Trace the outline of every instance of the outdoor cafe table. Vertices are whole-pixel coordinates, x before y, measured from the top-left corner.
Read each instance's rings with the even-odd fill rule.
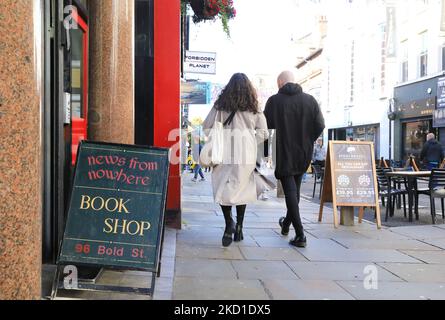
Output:
[[[388,192],[390,195],[391,189],[391,178],[404,178],[407,180],[409,211],[409,221],[412,222],[413,220],[413,216],[412,209],[414,200],[417,193],[417,179],[420,178],[430,177],[432,171],[393,171],[385,173],[389,180],[388,188],[389,188]],[[417,200],[415,206],[415,210],[416,220],[419,217],[418,212],[418,205]]]

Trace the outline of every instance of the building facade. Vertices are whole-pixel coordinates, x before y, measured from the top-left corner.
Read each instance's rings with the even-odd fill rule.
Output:
[[[444,42],[442,26],[444,19],[443,1],[439,0],[419,1],[349,1],[341,2],[340,8],[327,14],[328,24],[328,34],[323,51],[324,66],[323,70],[322,105],[327,121],[327,138],[338,140],[362,140],[374,142],[376,156],[400,160],[412,153],[418,155],[428,132],[434,132],[441,137],[441,128],[433,126],[433,114],[437,97],[437,83],[444,67]],[[417,138],[409,138],[414,132]]]
[[[297,45],[300,49],[299,55],[296,66],[297,82],[302,86],[304,91],[315,97],[321,106],[321,93],[324,82],[323,74],[324,62],[323,49],[324,51],[324,44],[327,34],[327,20],[325,16],[316,15],[313,20],[312,32],[309,33],[297,40]]]
[[[348,140],[369,141],[374,143],[376,157],[389,157],[389,122],[387,118],[387,107],[395,79],[395,69],[396,65],[394,53],[388,51],[389,20],[387,7],[379,1],[346,1],[333,13],[327,14],[328,26],[328,31],[323,53],[324,59],[322,97],[322,108],[325,114],[327,129],[326,136],[327,140]]]
[[[434,132],[443,145],[445,141],[445,131],[440,120],[434,118],[437,109],[442,106],[437,102],[440,95],[440,79],[445,69],[445,29],[443,25],[445,18],[445,1],[433,0],[427,1],[407,1],[403,5],[399,3],[395,6],[397,21],[397,82],[393,91],[394,133],[394,159],[399,160],[404,160],[410,155],[418,156],[426,139],[427,133]]]

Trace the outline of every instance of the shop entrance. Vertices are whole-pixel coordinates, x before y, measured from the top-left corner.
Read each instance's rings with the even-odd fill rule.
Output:
[[[414,155],[418,159],[426,139],[427,134],[431,132],[437,135],[439,130],[433,128],[432,120],[428,118],[425,119],[420,119],[412,120],[409,122],[403,122],[402,125],[403,147],[402,149],[403,155],[403,160],[407,160],[410,155]]]
[[[330,129],[329,132],[329,140],[346,141],[366,141],[373,142],[375,150],[375,156],[377,160],[380,156],[380,127],[378,123],[373,125],[369,125],[353,127],[346,128]]]
[[[55,264],[64,229],[66,208],[68,203],[73,171],[77,154],[77,147],[81,140],[87,139],[88,113],[88,14],[85,0],[45,0],[44,5],[45,18],[44,61],[45,89],[44,120],[44,169],[43,182],[44,188],[42,226],[42,243],[43,263]]]
[[[86,22],[78,13],[74,13],[73,18],[78,27],[70,30],[71,54],[70,68],[71,76],[71,122],[72,126],[71,139],[71,163],[74,167],[76,161],[77,151],[79,143],[87,138],[88,110],[88,26]]]

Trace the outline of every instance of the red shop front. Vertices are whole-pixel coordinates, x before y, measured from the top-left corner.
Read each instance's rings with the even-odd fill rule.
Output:
[[[70,193],[78,144],[85,139],[92,139],[88,135],[90,122],[89,109],[92,105],[90,87],[92,66],[90,53],[94,30],[90,26],[92,20],[90,7],[91,2],[87,0],[46,0],[44,8],[45,40],[45,62],[44,66],[45,82],[44,132],[44,172],[43,183],[44,189],[43,212],[43,262],[54,263],[58,252],[66,220],[66,211]],[[179,159],[180,127],[180,63],[181,59],[180,0],[169,1],[161,0],[135,0],[135,22],[134,45],[135,71],[134,132],[135,144],[163,147],[170,147],[172,151],[172,160]],[[181,189],[180,164],[173,161],[170,170],[166,220],[170,227],[181,228]],[[78,27],[65,30],[63,24],[69,13]]]
[[[181,29],[180,31],[180,0],[174,1],[154,0],[154,53],[154,145],[161,147],[172,147],[172,159],[180,159],[179,151],[180,137],[179,133],[180,123],[180,63],[181,59],[180,42]],[[167,217],[169,225],[180,228],[181,224],[181,188],[180,163],[171,164],[170,170],[168,196],[167,205]]]
[[[170,147],[172,151],[172,158],[170,170],[166,217],[167,223],[170,227],[181,228],[181,190],[180,163],[176,163],[174,159],[180,159],[179,151],[180,139],[179,131],[180,125],[180,77],[181,57],[180,0],[171,1],[159,0],[136,0],[135,5],[135,143],[142,145],[153,145],[159,147]]]

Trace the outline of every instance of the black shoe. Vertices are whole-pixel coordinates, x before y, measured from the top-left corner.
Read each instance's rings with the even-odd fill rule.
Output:
[[[244,239],[243,236],[242,226],[237,224],[236,227],[235,233],[234,236],[234,240],[235,242],[239,242],[243,240]]]
[[[226,227],[222,240],[222,245],[225,247],[229,247],[232,242],[233,239],[232,238],[233,233],[235,233],[235,229],[232,223],[232,226],[228,228]]]
[[[284,223],[286,218],[285,217],[281,217],[279,220],[279,224],[281,228],[281,234],[285,236],[286,236],[290,233],[289,232],[290,225],[285,225],[285,223]]]
[[[300,248],[305,248],[307,244],[307,241],[305,236],[298,236],[300,237],[296,237],[289,242],[290,245]]]

